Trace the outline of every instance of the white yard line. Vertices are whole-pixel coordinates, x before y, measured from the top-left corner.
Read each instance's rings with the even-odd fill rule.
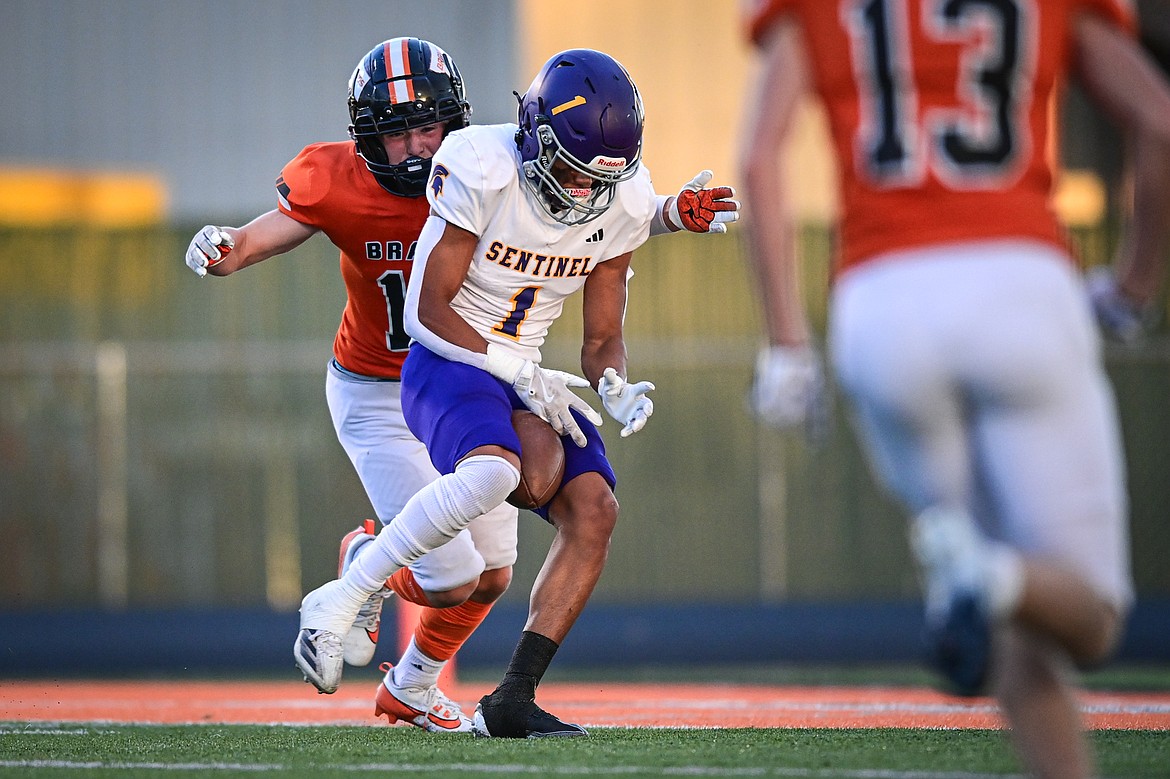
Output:
[[[472,774],[603,776],[615,774],[644,774],[687,777],[795,777],[813,779],[1025,779],[1022,775],[960,772],[914,771],[882,769],[724,768],[697,766],[681,766],[667,767],[653,766],[557,767],[515,764],[500,765],[465,763],[439,764],[380,763],[359,765],[318,766],[318,770],[354,773],[417,773],[456,772]],[[275,764],[200,763],[172,763],[144,762],[36,760],[11,761],[0,761],[0,769],[103,770],[204,771],[243,771],[259,773],[289,771],[294,767]]]

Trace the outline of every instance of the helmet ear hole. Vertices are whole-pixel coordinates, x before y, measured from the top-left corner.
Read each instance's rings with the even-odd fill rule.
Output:
[[[377,135],[373,137],[362,137],[357,140],[357,146],[360,155],[366,160],[375,164],[389,166],[389,162],[384,148],[377,139]]]

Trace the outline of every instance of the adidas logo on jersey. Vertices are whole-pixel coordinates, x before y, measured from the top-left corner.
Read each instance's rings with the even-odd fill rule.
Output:
[[[604,236],[604,228],[600,228],[588,238],[586,239],[585,243],[594,243],[602,241]]]

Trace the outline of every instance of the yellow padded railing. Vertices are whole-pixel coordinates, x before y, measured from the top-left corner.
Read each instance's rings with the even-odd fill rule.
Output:
[[[162,223],[168,207],[168,192],[160,176],[148,173],[75,170],[43,167],[0,167],[0,225],[22,227],[49,227],[79,224],[107,228],[136,227]]]

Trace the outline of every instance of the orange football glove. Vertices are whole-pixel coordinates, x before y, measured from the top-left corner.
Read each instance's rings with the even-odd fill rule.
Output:
[[[670,217],[673,222],[688,231],[699,233],[725,233],[727,228],[725,224],[738,221],[740,204],[734,197],[734,188],[727,186],[720,186],[708,189],[703,187],[714,177],[711,170],[703,170],[682,188],[670,206]]]

